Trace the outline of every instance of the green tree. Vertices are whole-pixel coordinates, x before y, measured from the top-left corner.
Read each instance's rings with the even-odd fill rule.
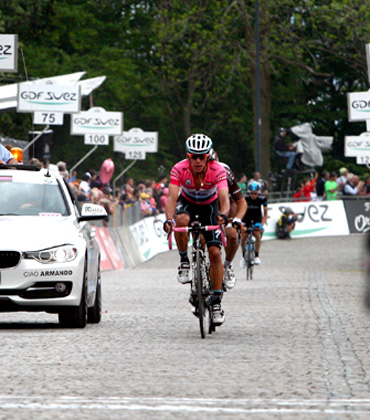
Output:
[[[235,108],[231,96],[240,63],[239,53],[233,42],[233,23],[236,19],[235,10],[227,1],[196,1],[187,3],[180,0],[158,1],[156,5],[157,15],[153,25],[153,50],[154,58],[152,64],[155,70],[156,84],[165,102],[171,121],[171,126],[175,142],[174,148],[178,156],[182,156],[184,151],[184,141],[193,131],[203,131],[211,135],[231,116]],[[231,106],[225,106],[230,101]]]
[[[255,2],[216,0],[198,0],[191,2],[176,0],[57,0],[9,0],[0,7],[0,29],[6,33],[18,33],[21,51],[18,75],[1,75],[1,83],[86,70],[86,77],[107,76],[106,82],[89,98],[83,99],[83,109],[88,109],[93,104],[114,111],[124,111],[126,128],[137,127],[150,131],[159,131],[159,154],[149,155],[145,162],[139,162],[131,171],[137,177],[156,175],[158,166],[164,165],[168,171],[174,160],[184,156],[184,140],[192,132],[203,131],[213,138],[221,159],[229,163],[235,172],[255,170],[254,158],[255,108]],[[272,158],[271,139],[278,126],[290,126],[307,121],[313,123],[315,134],[335,136],[334,150],[325,160],[335,169],[339,161],[349,163],[354,160],[343,158],[343,139],[345,134],[354,134],[364,131],[364,123],[348,124],[346,92],[368,90],[365,44],[369,41],[370,23],[367,1],[331,0],[309,0],[299,4],[290,0],[260,0],[260,19],[262,102],[262,155],[263,175],[267,178]],[[53,161],[64,160],[71,166],[88,150],[80,137],[70,136],[69,118],[65,117],[64,127],[54,127]],[[32,126],[30,114],[0,113],[0,125],[2,134],[25,139]],[[103,160],[113,154],[111,145],[90,156],[80,170],[99,166]],[[116,157],[117,166],[127,165],[125,161]]]

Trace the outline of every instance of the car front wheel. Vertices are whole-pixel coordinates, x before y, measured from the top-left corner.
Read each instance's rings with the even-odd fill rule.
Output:
[[[85,269],[85,273],[81,296],[80,304],[78,306],[66,308],[59,312],[58,317],[59,315],[59,322],[61,326],[69,328],[84,328],[87,324],[88,313],[87,300],[87,289],[86,291],[87,283],[87,274]]]
[[[90,323],[94,323],[96,324],[101,322],[102,300],[101,283],[100,272],[98,275],[97,285],[96,288],[94,305],[90,308],[88,308],[88,322]]]

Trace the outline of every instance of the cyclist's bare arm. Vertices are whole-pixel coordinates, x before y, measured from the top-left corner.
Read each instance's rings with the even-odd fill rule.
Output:
[[[262,226],[264,226],[267,220],[268,216],[268,208],[269,207],[265,206],[263,207],[264,215],[261,222]]]
[[[222,189],[218,190],[219,199],[220,207],[220,214],[228,215],[230,210],[230,204],[229,197],[228,188],[220,188]],[[222,223],[222,217],[220,221],[220,216],[218,216],[220,222]]]
[[[244,197],[236,201],[236,204],[237,206],[235,218],[241,220],[242,220],[246,213],[248,208],[246,200],[245,201]]]
[[[165,212],[167,220],[172,220],[174,216],[176,209],[176,204],[180,190],[180,186],[175,185],[170,183],[169,187],[168,200],[166,205]],[[168,232],[167,229],[166,232]]]

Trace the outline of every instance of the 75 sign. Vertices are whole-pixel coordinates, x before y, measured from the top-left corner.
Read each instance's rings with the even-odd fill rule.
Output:
[[[35,112],[34,114],[33,123],[36,124],[59,125],[63,125],[63,113],[59,112]]]

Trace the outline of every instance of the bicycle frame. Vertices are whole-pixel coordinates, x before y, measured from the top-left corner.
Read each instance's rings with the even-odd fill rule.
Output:
[[[255,239],[253,233],[256,230],[253,228],[247,228],[247,236],[245,246],[245,252],[244,256],[246,264],[246,279],[248,280],[252,280],[253,276],[253,272],[255,253]]]

